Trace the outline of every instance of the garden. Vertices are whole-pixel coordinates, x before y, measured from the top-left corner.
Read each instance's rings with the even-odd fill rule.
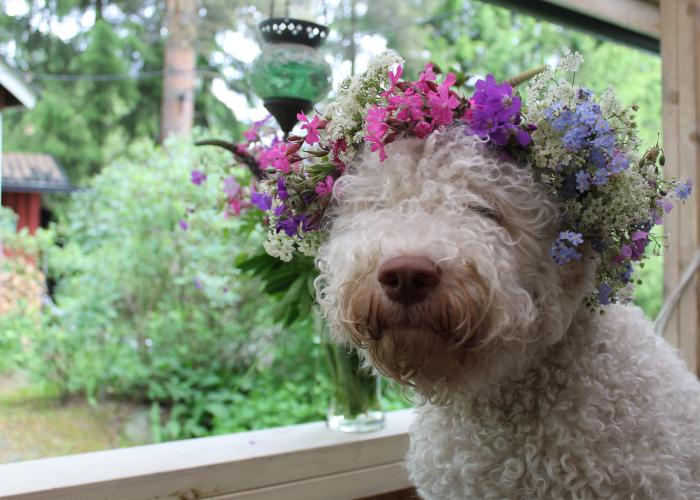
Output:
[[[159,120],[163,83],[156,70],[162,66],[165,43],[160,34],[165,18],[161,2],[9,2],[0,21],[0,53],[40,87],[41,99],[33,111],[6,111],[4,150],[50,153],[63,165],[78,191],[46,198],[53,219],[34,234],[16,230],[16,215],[4,207],[0,211],[0,238],[8,256],[0,264],[0,462],[243,431],[325,419],[337,382],[333,354],[313,301],[313,258],[297,256],[286,266],[264,253],[265,223],[263,212],[243,197],[255,177],[244,165],[231,166],[231,152],[195,143],[214,138],[240,144],[266,114],[250,85],[250,65],[261,43],[255,25],[266,17],[268,2],[227,2],[208,0],[201,3],[195,40],[197,72],[192,130],[162,141]],[[291,2],[294,16],[322,20],[331,28],[327,43],[320,49],[332,70],[335,89],[343,78],[366,68],[368,59],[390,47],[406,58],[405,72],[415,78],[426,60],[456,74],[467,89],[487,73],[507,78],[544,63],[556,63],[567,51],[579,51],[587,61],[575,79],[597,93],[614,84],[625,104],[638,104],[641,142],[648,147],[658,143],[661,126],[661,74],[659,57],[478,1],[439,0],[370,2],[354,1],[329,2],[321,10],[311,2]],[[652,319],[661,308],[663,256],[656,255],[642,267],[633,299]],[[383,380],[381,404],[387,410],[410,406],[410,393]]]

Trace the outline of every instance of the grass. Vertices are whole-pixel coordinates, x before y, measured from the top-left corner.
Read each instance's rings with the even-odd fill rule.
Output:
[[[63,401],[46,388],[30,384],[20,376],[0,376],[0,463],[79,453],[142,444],[150,441],[147,413],[145,409],[134,405],[111,402],[95,405],[78,398]]]

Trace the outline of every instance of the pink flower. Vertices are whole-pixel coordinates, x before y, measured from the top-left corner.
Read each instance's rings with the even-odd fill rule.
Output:
[[[240,215],[242,207],[242,203],[241,200],[236,198],[233,198],[228,200],[227,211],[227,215],[235,214],[236,215]]]
[[[307,131],[305,142],[310,145],[320,142],[320,136],[318,132],[317,128],[320,124],[320,120],[318,115],[314,115],[311,121],[305,116],[304,112],[297,114],[297,119],[303,123],[302,128]]]
[[[394,73],[390,69],[388,74],[391,85],[389,89],[380,95],[384,97],[387,97],[393,93],[397,86],[403,73],[403,69],[401,65],[398,65]]]
[[[376,105],[373,105],[367,112],[366,120],[367,124],[367,130],[370,136],[382,137],[385,134],[389,127],[384,121],[386,117],[387,113],[386,109]]]
[[[334,179],[330,176],[327,176],[325,180],[318,183],[315,189],[316,193],[321,196],[333,194],[332,193],[334,183]]]
[[[433,129],[431,125],[425,121],[421,121],[413,127],[413,132],[418,138],[423,139],[431,133]]]
[[[250,142],[251,142],[255,141],[258,137],[258,131],[256,127],[252,127],[244,132],[243,133],[244,137]]]
[[[454,119],[452,110],[459,106],[459,101],[455,96],[451,94],[447,86],[441,86],[438,92],[431,92],[428,96],[428,103],[430,107],[430,113],[433,119],[433,126],[449,125]]]
[[[368,135],[365,137],[365,141],[371,143],[371,152],[379,151],[380,161],[384,161],[387,157],[384,146],[383,139]]]
[[[434,71],[434,67],[432,63],[427,63],[423,72],[421,72],[419,76],[419,81],[415,82],[415,86],[420,90],[425,93],[429,92],[430,88],[426,82],[435,82],[436,78]]]
[[[400,120],[406,120],[411,119],[419,121],[424,119],[423,104],[424,104],[422,96],[420,94],[416,94],[413,89],[408,89],[404,94],[391,97],[389,101],[391,105],[402,109],[397,113],[396,118]]]
[[[284,142],[280,142],[270,147],[262,150],[260,154],[259,161],[261,168],[267,168],[271,166],[285,173],[289,173],[290,169],[290,165],[285,153],[286,151],[286,145]]]
[[[242,155],[244,156],[250,154],[246,145],[241,143],[242,144],[237,144],[235,149],[237,154]]]
[[[233,176],[229,176],[224,179],[224,186],[223,191],[225,195],[229,198],[234,198],[239,195],[241,191],[241,187]]]

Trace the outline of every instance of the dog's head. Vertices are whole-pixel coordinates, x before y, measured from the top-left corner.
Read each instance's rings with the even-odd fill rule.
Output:
[[[318,261],[322,273],[317,282],[318,299],[337,339],[356,346],[380,372],[404,384],[414,385],[419,392],[436,402],[448,400],[455,391],[470,391],[528,365],[536,354],[560,338],[591,285],[593,265],[586,256],[582,262],[558,266],[548,253],[557,233],[558,209],[529,171],[490,149],[458,128],[433,135],[426,140],[404,139],[388,145],[389,159],[380,163],[374,155],[367,155],[339,181],[335,191],[339,199],[329,240],[321,249]]]

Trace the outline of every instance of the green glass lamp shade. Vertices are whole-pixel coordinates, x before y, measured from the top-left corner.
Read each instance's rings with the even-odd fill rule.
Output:
[[[253,62],[250,79],[253,90],[263,100],[266,107],[275,117],[286,134],[296,123],[296,114],[301,111],[307,112],[311,110],[314,103],[323,98],[330,89],[331,79],[331,68],[316,47],[324,41],[327,35],[327,28],[313,23],[286,18],[275,18],[260,23],[260,29],[266,42],[260,54]]]

